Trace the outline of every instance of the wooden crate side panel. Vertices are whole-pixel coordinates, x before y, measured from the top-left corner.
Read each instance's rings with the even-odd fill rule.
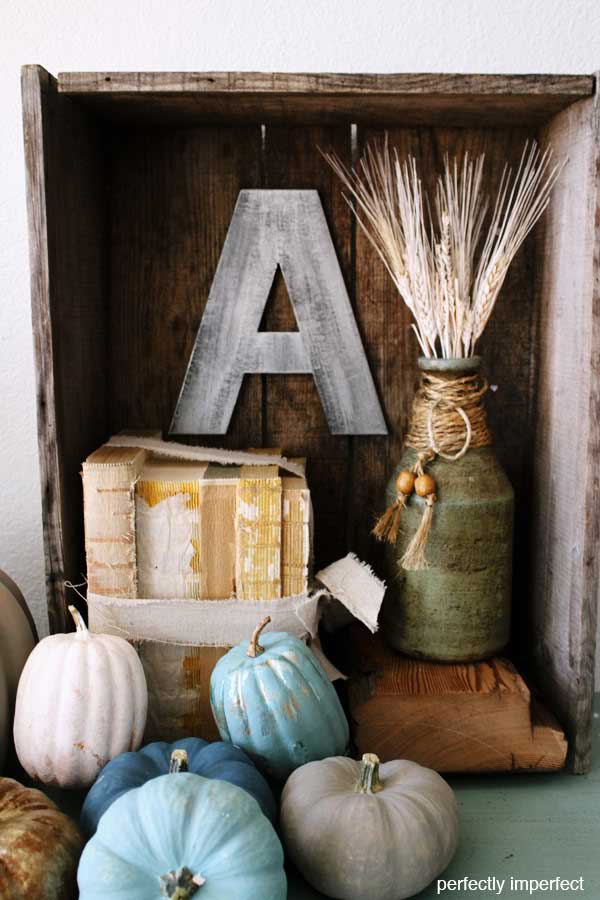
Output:
[[[261,137],[259,124],[249,127],[116,131],[111,151],[111,260],[110,283],[111,307],[111,428],[114,432],[124,427],[161,429],[167,434],[240,188],[260,187]],[[259,446],[262,441],[262,385],[260,376],[246,376],[227,436],[204,441],[229,446]]]
[[[559,157],[569,156],[567,165],[556,188],[539,239],[539,355],[536,394],[536,421],[530,513],[532,574],[530,607],[533,639],[531,647],[538,683],[561,717],[570,737],[570,759],[575,772],[588,771],[591,761],[591,726],[598,591],[598,486],[600,479],[600,258],[600,211],[598,203],[598,107],[591,101],[581,101],[559,115],[543,133],[543,142],[551,144]]]
[[[352,479],[351,549],[377,565],[381,565],[381,550],[368,535],[376,512],[381,511],[385,486],[400,458],[418,376],[416,363],[421,351],[410,327],[412,318],[369,241],[359,228],[356,235],[356,303],[359,326],[364,336],[376,384],[383,401],[389,432],[388,438],[355,439]],[[498,455],[516,491],[517,501],[515,569],[515,611],[518,619],[523,606],[522,586],[527,562],[523,539],[527,531],[527,500],[529,496],[528,475],[531,463],[531,412],[533,349],[534,293],[533,284],[534,244],[529,240],[512,263],[492,317],[478,349],[483,359],[483,373],[497,389],[488,393],[486,405]],[[525,143],[533,135],[529,129],[515,128],[509,130],[424,128],[358,129],[358,148],[360,153],[367,142],[381,141],[387,132],[391,146],[398,148],[400,159],[413,154],[430,197],[434,191],[437,174],[442,169],[445,154],[460,158],[467,151],[474,156],[485,152],[484,189],[490,197],[494,197],[505,162],[517,166]]]
[[[106,432],[106,366],[104,201],[102,177],[102,139],[88,112],[57,93],[55,80],[39,66],[28,66],[23,68],[22,87],[30,247],[32,312],[37,373],[37,403],[49,621],[51,632],[68,629],[66,602],[65,580],[79,581],[83,569],[82,492],[79,474],[81,461],[104,439]]]

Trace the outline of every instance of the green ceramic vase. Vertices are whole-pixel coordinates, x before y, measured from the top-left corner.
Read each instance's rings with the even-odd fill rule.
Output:
[[[469,450],[457,461],[448,461],[438,456],[426,469],[435,479],[437,496],[426,551],[428,568],[418,571],[405,571],[400,561],[423,516],[425,501],[413,493],[402,515],[401,532],[395,545],[387,544],[388,589],[383,610],[383,630],[387,641],[395,649],[414,657],[438,661],[465,662],[489,658],[502,650],[509,640],[511,595],[514,493],[491,445]],[[476,357],[464,360],[419,359],[420,369],[450,376],[477,371],[480,360]],[[412,468],[416,461],[416,450],[406,449],[387,487],[386,502],[391,505],[397,496],[396,477],[401,470]]]

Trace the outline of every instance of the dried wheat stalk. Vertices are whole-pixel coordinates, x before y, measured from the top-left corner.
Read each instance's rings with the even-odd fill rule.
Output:
[[[414,319],[413,328],[424,356],[449,358],[471,356],[492,312],[508,268],[518,249],[548,205],[551,190],[565,163],[552,165],[552,149],[547,149],[542,153],[535,142],[526,143],[516,175],[505,166],[495,202],[487,225],[488,200],[482,189],[484,154],[473,161],[466,153],[461,165],[446,158],[443,176],[438,177],[432,212],[425,195],[415,159],[411,157],[401,162],[396,150],[391,151],[387,139],[382,145],[368,145],[357,169],[350,170],[334,154],[323,154],[349,191],[345,198],[355,213],[359,224],[381,258]]]

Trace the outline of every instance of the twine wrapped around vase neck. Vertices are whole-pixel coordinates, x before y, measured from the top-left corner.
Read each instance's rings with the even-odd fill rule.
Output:
[[[423,371],[420,386],[414,398],[411,420],[404,444],[420,453],[429,451],[446,459],[455,460],[464,455],[469,448],[477,448],[490,445],[492,441],[483,404],[483,398],[488,389],[488,384],[478,373],[472,374],[442,375]]]
[[[414,400],[409,430],[404,445],[416,451],[417,459],[411,470],[400,472],[396,481],[397,495],[393,504],[386,509],[372,531],[378,539],[395,543],[399,532],[401,515],[413,491],[425,501],[422,519],[401,560],[401,565],[408,570],[419,570],[427,567],[425,552],[429,533],[433,520],[433,508],[437,500],[435,480],[426,473],[426,466],[438,456],[449,461],[456,461],[466,454],[469,448],[478,448],[490,445],[492,441],[483,404],[483,398],[488,389],[487,382],[477,373],[452,372],[438,373],[422,371],[421,383]]]

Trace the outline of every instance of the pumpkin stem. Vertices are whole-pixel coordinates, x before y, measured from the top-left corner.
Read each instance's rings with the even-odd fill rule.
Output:
[[[371,794],[382,790],[382,785],[379,778],[379,769],[380,759],[374,754],[367,753],[362,755],[361,770],[360,775],[355,790],[360,793]]]
[[[255,658],[264,652],[264,648],[258,643],[260,635],[264,628],[271,622],[271,616],[266,616],[255,629],[250,640],[247,652],[247,656],[251,658]]]
[[[73,605],[69,605],[68,609],[72,617],[76,627],[76,633],[84,635],[89,635],[89,632],[83,618],[77,609]]]
[[[170,759],[169,774],[184,772],[187,772],[189,768],[188,761],[188,755],[186,751],[182,749],[175,749],[172,753]]]
[[[199,874],[194,875],[186,866],[178,870],[173,870],[164,875],[160,876],[161,895],[176,900],[187,900],[194,895],[201,886],[205,883],[206,879]]]

